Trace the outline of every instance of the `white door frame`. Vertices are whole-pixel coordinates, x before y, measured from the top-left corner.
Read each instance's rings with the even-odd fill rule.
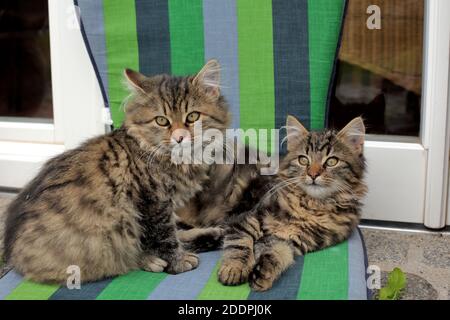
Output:
[[[450,154],[448,154],[447,160],[447,164],[449,168],[448,170],[447,177],[447,204],[446,202],[447,208],[447,216],[446,225],[450,227]],[[448,109],[446,110],[450,110],[450,82],[449,80],[448,93]],[[450,124],[450,115],[448,115],[447,118],[447,129],[449,132]],[[450,132],[449,134],[446,136],[450,136]],[[449,69],[449,74],[450,72],[450,67]]]
[[[447,122],[449,115],[448,109],[450,14],[450,0],[426,0],[425,5],[424,40],[422,113],[421,132],[420,137],[416,143],[379,141],[379,136],[368,137],[365,147],[366,156],[368,160],[368,178],[369,192],[363,212],[363,218],[368,219],[419,223],[431,228],[439,229],[445,226],[446,215],[448,164],[448,152],[449,136]]]
[[[426,227],[438,229],[446,225],[448,175],[449,143],[449,133],[448,120],[450,114],[448,110],[450,59],[450,0],[428,0],[426,7],[425,35],[423,97],[422,126],[426,129],[422,131],[422,143],[428,153],[427,170],[427,179],[425,196],[424,223]]]
[[[34,176],[45,161],[69,148],[73,148],[88,138],[105,132],[105,126],[103,120],[103,102],[99,86],[81,34],[74,5],[72,0],[48,0],[49,10],[51,65],[54,119],[53,123],[47,123],[0,121],[0,187],[13,188],[21,188]]]
[[[72,148],[88,138],[105,132],[105,126],[102,115],[104,106],[99,85],[82,37],[78,20],[78,15],[73,0],[49,0],[50,35],[52,70],[52,82],[54,107],[55,131],[55,136],[58,141],[63,142],[66,148]]]

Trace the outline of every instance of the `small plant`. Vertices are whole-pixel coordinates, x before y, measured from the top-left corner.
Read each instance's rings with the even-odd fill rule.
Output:
[[[403,271],[399,268],[395,268],[388,274],[388,280],[386,286],[380,289],[378,297],[379,300],[398,300],[407,283],[406,276]]]

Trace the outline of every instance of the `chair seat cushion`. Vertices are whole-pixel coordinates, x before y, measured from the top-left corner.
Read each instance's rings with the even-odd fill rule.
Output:
[[[213,300],[217,299],[230,300],[294,300],[299,299],[316,300],[320,299],[353,300],[364,300],[368,299],[366,280],[367,259],[363,239],[360,231],[356,230],[348,240],[338,245],[302,256],[296,257],[295,264],[290,267],[274,285],[272,289],[265,292],[253,292],[247,284],[230,287],[224,286],[217,281],[217,270],[220,264],[221,251],[213,251],[200,254],[200,263],[198,268],[192,271],[176,275],[169,275],[165,273],[153,273],[141,271],[135,271],[125,275],[92,283],[82,284],[80,289],[69,289],[63,286],[38,284],[27,280],[13,270],[0,279],[0,300],[115,300]]]

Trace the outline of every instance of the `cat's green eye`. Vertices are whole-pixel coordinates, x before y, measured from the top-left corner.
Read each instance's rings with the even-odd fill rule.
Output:
[[[198,112],[192,112],[188,114],[186,118],[186,122],[189,123],[193,123],[197,121],[200,117],[200,113]]]
[[[336,166],[339,160],[335,157],[331,157],[329,158],[328,158],[326,162],[326,166],[331,167],[332,167]]]
[[[298,158],[299,163],[303,166],[307,166],[309,163],[309,159],[305,156],[299,156],[299,160]]]
[[[169,125],[170,123],[168,119],[162,116],[159,116],[155,118],[156,123],[160,126],[163,126],[164,127]]]

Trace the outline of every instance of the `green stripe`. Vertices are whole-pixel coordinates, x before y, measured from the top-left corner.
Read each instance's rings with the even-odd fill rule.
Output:
[[[307,254],[304,259],[304,263],[299,292],[296,299],[307,300],[348,300],[348,244],[346,240],[345,242],[332,247],[315,252]]]
[[[238,44],[240,95],[240,124],[242,129],[272,129],[275,125],[275,104],[274,81],[273,45],[272,14],[272,0],[237,0]],[[274,143],[273,139],[268,134],[268,147],[260,146],[260,149],[272,150]]]
[[[311,129],[315,130],[319,130],[324,127],[326,104],[336,50],[340,33],[344,4],[344,0],[308,0],[308,18],[309,40],[310,76],[311,98]]]
[[[204,63],[204,40],[203,23],[202,0],[169,0],[169,17],[170,33],[171,63],[172,74],[179,75],[184,75],[196,73],[200,70]]]
[[[40,284],[29,281],[24,281],[11,292],[4,300],[48,300],[53,294],[55,292],[59,289],[59,285],[52,285]]]
[[[168,274],[162,273],[154,273],[142,271],[135,271],[116,278],[109,284],[97,298],[97,300],[145,300],[150,294]]]
[[[121,106],[124,100],[129,94],[123,83],[123,69],[130,68],[135,70],[139,70],[139,59],[136,23],[135,0],[104,0],[104,12],[108,75],[110,108],[114,124],[116,127],[120,126],[124,118],[124,112]]]
[[[221,261],[219,261],[212,273],[208,281],[203,289],[197,298],[199,300],[246,300],[251,292],[249,285],[247,283],[237,286],[224,286],[218,281],[217,274]]]

